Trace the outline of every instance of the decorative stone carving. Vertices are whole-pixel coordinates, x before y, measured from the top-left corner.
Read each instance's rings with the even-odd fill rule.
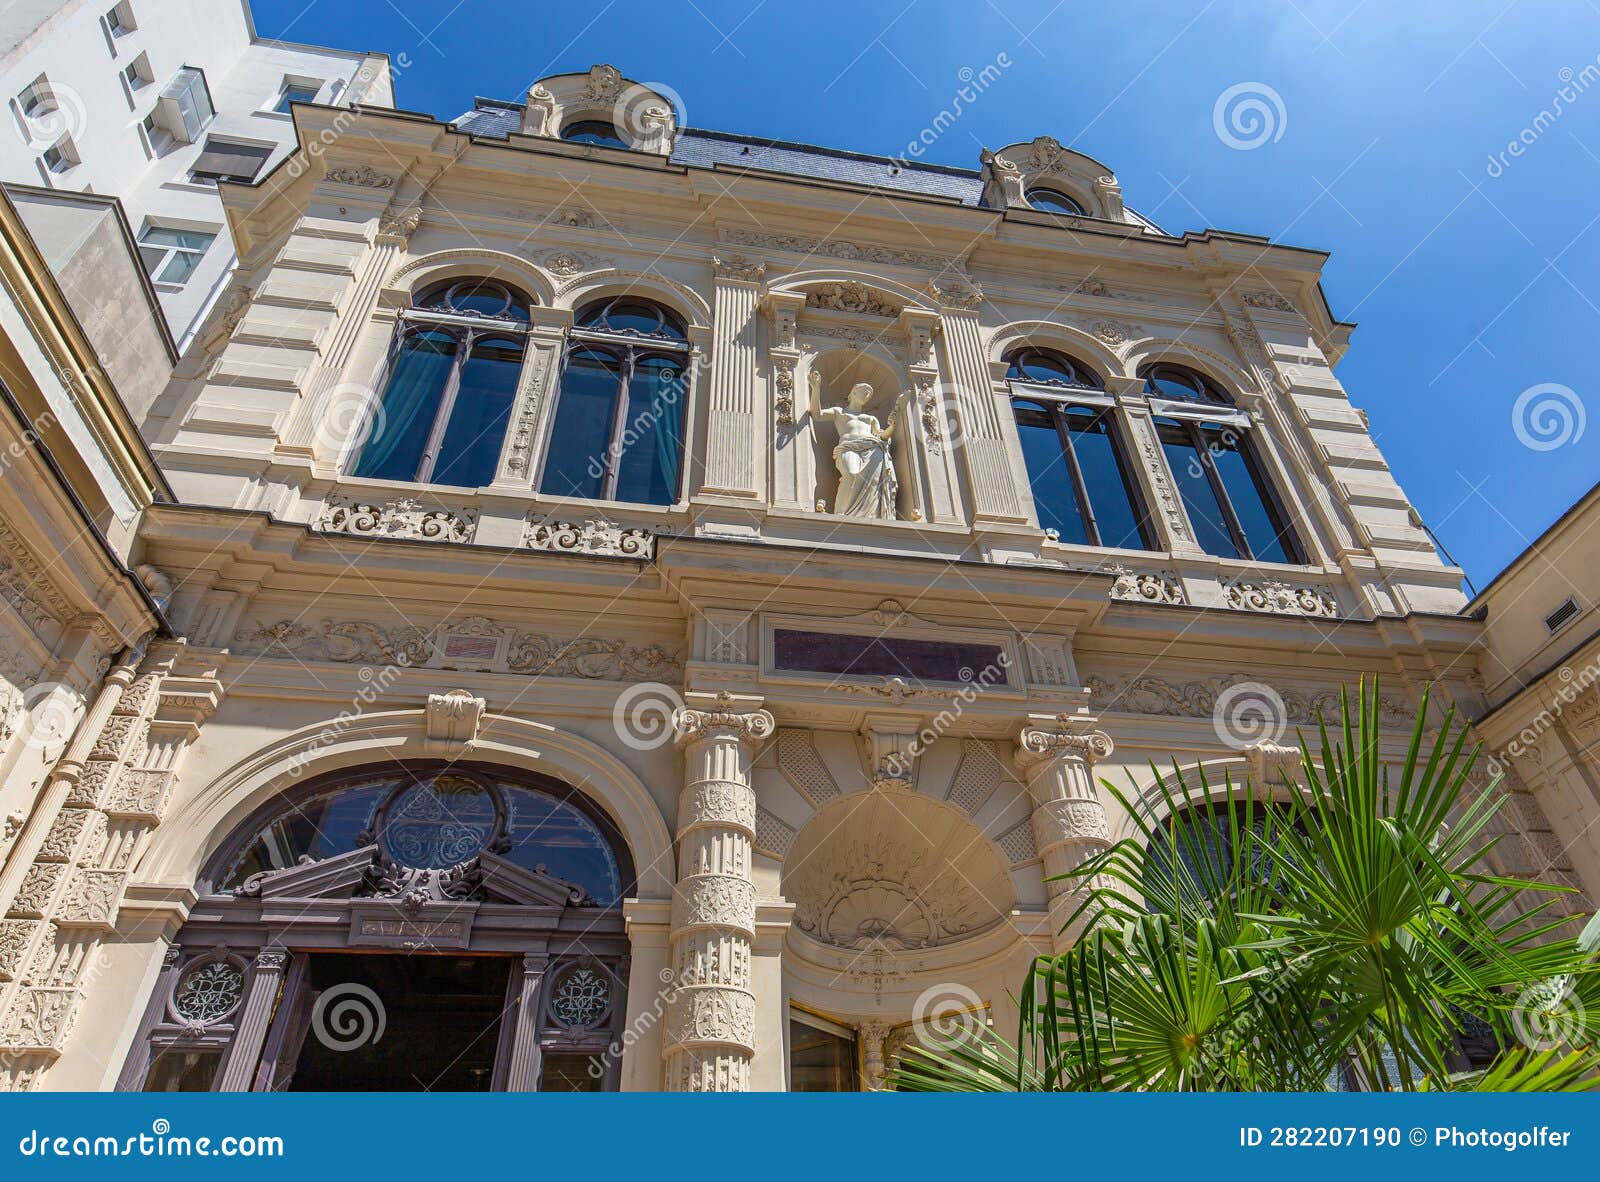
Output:
[[[1181,582],[1175,573],[1170,571],[1152,572],[1139,572],[1117,563],[1109,571],[1117,576],[1109,596],[1114,600],[1181,605],[1188,603]]]
[[[565,280],[586,272],[608,268],[615,265],[613,260],[570,248],[563,248],[543,254],[539,260],[549,272]]]
[[[507,662],[513,672],[604,680],[672,681],[678,677],[680,669],[676,656],[659,645],[635,645],[625,641],[588,637],[565,642],[541,634],[527,633],[518,636],[512,643]]]
[[[511,432],[512,442],[505,462],[508,475],[513,478],[525,478],[529,472],[545,377],[549,361],[549,352],[544,349],[536,349],[524,386],[524,392],[516,420]]]
[[[1277,580],[1268,579],[1257,582],[1242,582],[1231,584],[1223,589],[1228,606],[1237,610],[1327,618],[1340,618],[1339,603],[1330,592],[1316,587],[1291,585]]]
[[[395,183],[395,178],[378,172],[366,164],[355,167],[344,167],[329,169],[326,174],[326,179],[331,182],[356,187],[383,189],[391,188]]]
[[[585,99],[595,102],[608,103],[614,101],[622,92],[626,85],[626,81],[616,67],[606,64],[596,64],[590,68],[582,94]]]
[[[475,532],[478,514],[476,509],[452,509],[439,506],[427,507],[414,498],[400,498],[376,504],[341,495],[328,498],[313,525],[314,529],[369,538],[382,537],[445,542],[470,542]]]
[[[573,523],[531,513],[525,526],[523,542],[529,550],[631,558],[647,560],[653,558],[655,549],[655,531],[646,527],[621,525],[602,517],[589,518],[580,523]]]
[[[795,421],[794,387],[795,381],[795,361],[790,358],[776,358],[772,361],[775,392],[775,413],[778,424],[782,426],[792,426]]]
[[[165,803],[175,776],[171,770],[143,768],[127,768],[117,777],[115,790],[105,804],[107,814],[122,819],[134,819],[156,822],[163,815]]]
[[[11,905],[10,916],[30,918],[44,918],[48,915],[52,900],[60,883],[68,870],[68,866],[57,864],[35,864],[29,868]]]
[[[747,259],[741,253],[728,256],[713,255],[712,262],[717,277],[742,281],[760,283],[766,272],[765,263]]]
[[[76,990],[71,988],[28,987],[21,990],[14,998],[0,1040],[10,1050],[59,1051],[70,1031],[77,995]]]
[[[1176,683],[1151,675],[1136,675],[1125,678],[1091,675],[1085,679],[1098,709],[1172,717],[1211,718],[1219,695],[1236,685],[1246,682],[1262,683],[1259,675],[1236,674]],[[1314,725],[1319,714],[1332,722],[1340,716],[1340,696],[1337,690],[1310,693],[1274,687],[1285,705],[1289,723],[1301,725]],[[1384,695],[1379,702],[1380,719],[1385,725],[1407,726],[1412,720],[1411,709],[1401,702]]]
[[[25,968],[25,959],[34,936],[42,927],[44,931],[43,946],[53,945],[56,930],[54,924],[37,920],[0,920],[0,981],[12,981],[23,975]]]
[[[1247,749],[1245,753],[1250,780],[1257,788],[1268,788],[1282,784],[1286,780],[1295,781],[1302,766],[1303,752],[1299,746],[1261,742]]]
[[[1057,715],[1057,722],[1062,729],[1033,726],[1025,727],[1019,735],[1019,760],[1025,763],[1031,760],[1048,758],[1063,752],[1076,753],[1091,763],[1108,758],[1113,750],[1112,740],[1105,732],[1097,730],[1087,731],[1080,729],[1083,720],[1068,714]]]
[[[570,206],[551,214],[550,221],[554,224],[577,228],[594,228],[594,215],[584,207]]]
[[[386,240],[398,245],[405,246],[420,225],[423,217],[423,210],[420,204],[404,209],[387,211],[379,218],[378,237],[380,241]]]
[[[845,407],[823,407],[821,400],[821,375],[813,369],[810,380],[810,412],[814,420],[831,422],[838,432],[838,441],[833,450],[833,459],[838,472],[838,484],[833,510],[835,515],[880,520],[894,520],[897,516],[898,477],[895,471],[891,443],[894,426],[894,411],[890,413],[888,426],[881,426],[877,417],[866,409],[874,400],[873,386],[863,381],[852,384]]]
[[[686,786],[680,796],[678,823],[680,831],[698,824],[713,822],[737,826],[754,832],[756,823],[756,799],[754,790],[747,785],[711,779]]]
[[[936,303],[942,307],[960,310],[974,310],[981,306],[983,299],[982,291],[976,284],[961,278],[940,278],[929,282],[927,290]]]
[[[904,309],[874,289],[855,281],[825,284],[808,290],[806,294],[806,307],[830,310],[861,315],[896,318]]]
[[[941,411],[936,380],[930,375],[918,375],[914,387],[926,446],[931,454],[937,455],[943,453],[943,433],[941,427]]]
[[[742,1046],[753,1045],[755,1029],[755,1005],[753,996],[748,991],[726,988],[703,987],[680,991],[674,1002],[665,1031],[665,1039],[669,1044],[702,1043],[730,1043]]]
[[[476,739],[480,723],[486,707],[485,700],[459,688],[443,694],[429,694],[425,711],[427,741],[453,747],[468,745]]]
[[[1250,307],[1292,313],[1298,311],[1294,303],[1275,291],[1248,291],[1241,294],[1240,298],[1244,304]]]
[[[1094,841],[1109,844],[1109,832],[1105,809],[1098,800],[1057,799],[1040,804],[1036,809],[1033,825],[1036,845],[1042,848],[1064,842]]]
[[[122,871],[80,868],[74,874],[69,891],[57,919],[61,926],[95,927],[109,930],[113,927],[125,876]]]
[[[740,228],[731,228],[723,232],[722,239],[731,244],[793,253],[811,257],[817,256],[915,267],[927,270],[941,271],[949,266],[950,258],[936,254],[907,251],[833,238],[821,239],[789,235],[776,235]]]
[[[743,710],[738,708],[732,695],[724,691],[717,695],[715,709],[703,710],[684,707],[676,712],[673,719],[680,745],[718,733],[724,733],[746,740],[763,739],[773,734],[775,727],[773,716],[765,710]]]

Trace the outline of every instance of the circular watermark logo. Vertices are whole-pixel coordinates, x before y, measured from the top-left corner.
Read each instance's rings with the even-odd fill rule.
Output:
[[[88,105],[75,89],[58,83],[52,82],[35,89],[31,88],[21,104],[31,148],[44,148],[56,143],[64,136],[76,140],[82,136],[88,125]]]
[[[379,996],[369,987],[356,983],[344,983],[321,992],[312,1012],[312,1029],[319,1042],[329,1049],[339,1053],[378,1043],[385,1033],[387,1020],[386,1010]]]
[[[1520,394],[1513,406],[1511,415],[1513,430],[1519,442],[1531,450],[1542,452],[1555,450],[1582,438],[1586,424],[1586,409],[1580,396],[1569,387],[1558,383],[1543,383],[1528,388]]]
[[[382,434],[386,421],[383,407],[370,387],[356,383],[343,383],[329,391],[323,415],[314,432],[314,445],[319,456],[339,457],[360,449],[373,436]]]
[[[26,745],[34,749],[44,749],[65,743],[72,733],[79,719],[79,703],[77,695],[67,687],[57,682],[42,682],[28,688],[22,696],[22,709],[28,721]]]
[[[1242,682],[1228,688],[1218,695],[1213,712],[1213,725],[1220,740],[1230,748],[1242,751],[1261,743],[1276,743],[1283,735],[1288,725],[1288,713],[1283,699],[1272,686],[1257,682]]]
[[[1519,1041],[1531,1050],[1543,1051],[1566,1045],[1576,1045],[1584,1034],[1586,1022],[1585,1008],[1575,993],[1571,978],[1562,977],[1539,982],[1526,988],[1519,994],[1511,1015],[1512,1029]]]
[[[628,687],[618,697],[613,709],[613,726],[618,737],[628,747],[641,751],[656,749],[671,741],[675,734],[673,719],[686,706],[680,694],[670,686],[657,682],[642,682]]]
[[[1214,104],[1212,120],[1215,133],[1223,144],[1235,150],[1248,151],[1282,140],[1287,124],[1287,111],[1281,96],[1274,88],[1262,82],[1250,81],[1236,84],[1223,91]]]
[[[663,148],[671,146],[666,134],[673,125],[680,127],[687,122],[686,110],[680,94],[671,87],[659,82],[633,83],[621,92],[612,107],[612,123],[630,145],[644,141],[647,145],[657,140]]]
[[[982,999],[974,990],[960,983],[945,982],[929,987],[920,994],[913,1005],[912,1028],[918,1044],[926,1049],[938,1049],[967,1044],[977,1039],[984,1028]]]

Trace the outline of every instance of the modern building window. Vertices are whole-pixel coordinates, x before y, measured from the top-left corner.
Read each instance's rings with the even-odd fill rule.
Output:
[[[17,98],[18,107],[26,118],[32,120],[39,119],[57,110],[59,105],[46,75],[41,76],[22,91]]]
[[[124,0],[108,10],[104,16],[106,27],[113,37],[122,37],[138,28],[131,5],[128,0]]]
[[[321,88],[319,83],[286,79],[273,108],[277,113],[289,114],[293,103],[315,103]]]
[[[1153,548],[1153,540],[1115,420],[1114,403],[1104,394],[1100,377],[1062,354],[1030,348],[1012,354],[1008,376],[1012,383],[1014,415],[1040,524],[1063,541],[1083,545],[1145,549]]]
[[[1071,197],[1056,190],[1045,188],[1036,188],[1028,191],[1025,195],[1030,207],[1040,211],[1080,216],[1084,216],[1087,212],[1081,204]]]
[[[561,138],[571,142],[627,149],[627,144],[622,138],[614,124],[601,120],[580,120],[567,125],[562,131]]]
[[[371,430],[351,473],[362,478],[423,482],[462,487],[480,487],[493,481],[521,370],[529,314],[527,297],[496,280],[470,278],[452,280],[423,292],[402,319],[391,354],[382,395],[372,415]]]
[[[215,233],[153,225],[147,225],[139,236],[140,255],[146,270],[153,280],[163,283],[184,284],[195,270],[216,237]]]
[[[165,129],[174,140],[185,143],[196,142],[202,129],[215,117],[215,111],[203,71],[193,67],[182,67],[163,89],[153,115],[156,123]]]
[[[42,153],[41,159],[45,167],[50,173],[59,174],[67,172],[80,161],[69,136],[63,136]]]
[[[256,179],[273,150],[273,146],[222,140],[216,137],[208,137],[189,173],[189,181],[201,184],[215,184],[222,181],[248,183]]]
[[[1159,363],[1141,372],[1155,415],[1156,430],[1197,539],[1204,551],[1221,557],[1295,564],[1305,563],[1305,555],[1289,525],[1287,514],[1262,467],[1250,434],[1249,421],[1216,384],[1191,369]]]
[[[152,83],[154,79],[147,54],[141,53],[125,67],[122,73],[130,93],[138,92]]]
[[[677,497],[682,446],[682,426],[687,385],[688,340],[683,323],[670,312],[650,302],[623,295],[591,305],[579,313],[569,341],[541,487],[544,494],[660,505],[670,505]]]

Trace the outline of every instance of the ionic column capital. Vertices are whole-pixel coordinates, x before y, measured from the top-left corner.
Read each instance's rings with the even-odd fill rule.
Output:
[[[1015,760],[1025,769],[1064,757],[1076,757],[1090,765],[1111,755],[1115,747],[1109,735],[1095,727],[1098,719],[1090,716],[1063,714],[1052,717],[1034,715],[1020,730]]]
[[[673,722],[678,744],[682,746],[706,739],[731,738],[744,742],[766,738],[775,733],[776,723],[771,713],[760,708],[761,698],[739,698],[723,690],[715,696],[690,694],[686,696],[686,705],[675,712]]]

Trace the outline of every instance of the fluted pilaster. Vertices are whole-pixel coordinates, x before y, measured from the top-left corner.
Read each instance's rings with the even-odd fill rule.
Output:
[[[759,323],[756,317],[763,267],[740,258],[716,260],[711,379],[707,390],[708,406],[707,448],[703,492],[754,498],[757,494],[757,432],[765,440],[765,413],[757,418],[758,345]]]
[[[665,1029],[666,1090],[674,1091],[747,1091],[755,1041],[755,998],[752,990],[751,961],[756,919],[756,892],[751,872],[756,806],[749,773],[754,743],[774,733],[775,721],[755,700],[694,694],[674,721],[685,756],[685,782],[680,798],[677,837],[679,872],[672,908],[672,956],[674,988]]]

